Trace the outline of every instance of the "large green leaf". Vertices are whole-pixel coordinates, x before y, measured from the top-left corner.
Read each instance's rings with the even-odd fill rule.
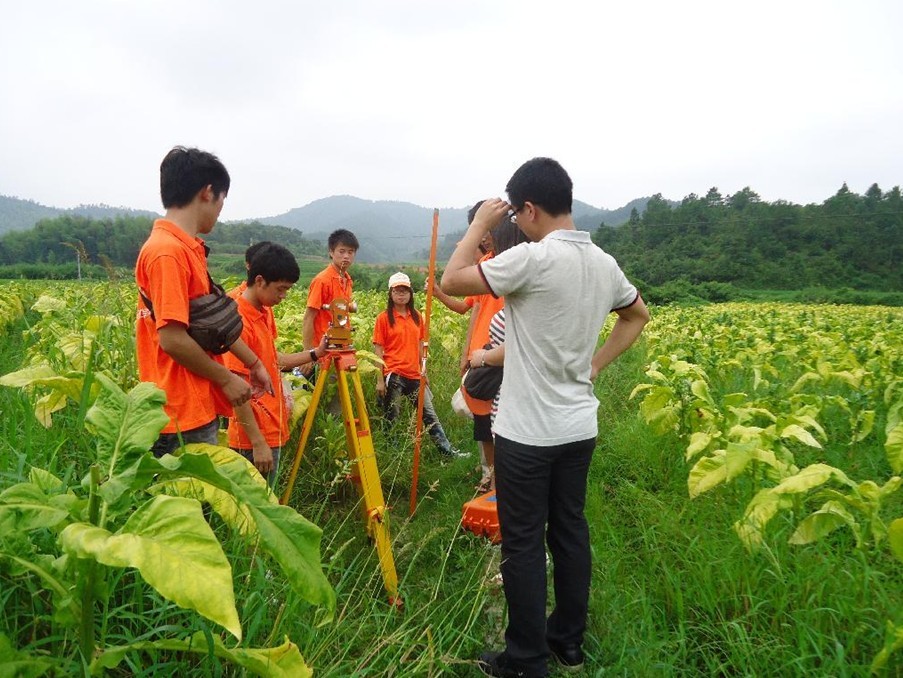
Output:
[[[780,511],[792,506],[792,499],[785,495],[773,493],[774,488],[768,488],[758,492],[746,507],[743,517],[734,523],[734,530],[745,546],[751,550],[760,546],[763,540],[765,528],[772,518]]]
[[[689,472],[688,481],[688,490],[690,498],[694,498],[725,481],[727,474],[725,450],[716,450],[712,456],[701,458]]]
[[[834,501],[828,501],[819,510],[812,513],[803,520],[789,539],[789,543],[798,545],[812,543],[829,534],[836,529],[845,525],[855,529],[857,522],[841,503]]]
[[[656,385],[645,397],[640,406],[640,410],[646,421],[655,432],[661,435],[675,428],[679,421],[678,406],[672,402],[674,395],[670,388]]]
[[[886,635],[884,647],[874,659],[870,668],[872,674],[878,674],[881,669],[885,667],[890,656],[893,652],[903,649],[903,625],[895,626],[892,622],[888,621],[886,627]]]
[[[794,439],[810,447],[821,449],[821,444],[804,428],[796,424],[792,424],[783,428],[780,433],[780,437],[784,439]]]
[[[102,564],[114,567],[135,567],[145,580],[164,597],[221,625],[241,640],[242,633],[235,604],[231,568],[220,545],[205,519],[198,502],[189,499],[159,495],[137,509],[116,534],[87,523],[76,523],[65,527],[60,538],[64,551],[81,558],[93,558]]]
[[[853,434],[851,442],[854,443],[860,442],[867,438],[872,432],[876,416],[875,410],[864,410],[859,412],[854,421],[853,428]]]
[[[713,440],[713,436],[711,434],[697,431],[691,434],[690,441],[685,453],[685,460],[690,461],[691,460],[700,453],[705,451]]]
[[[80,501],[75,495],[57,495],[49,496],[33,483],[21,483],[5,489],[0,495],[0,533],[9,534],[18,531],[27,531],[43,528],[53,528],[64,522]]]
[[[97,438],[98,459],[113,474],[118,466],[130,464],[141,455],[148,451],[169,419],[163,409],[166,399],[165,393],[150,382],[141,382],[126,394],[113,380],[100,372],[94,375],[102,388],[91,408],[87,411],[86,422]]]
[[[208,503],[230,528],[245,536],[258,534],[255,521],[247,503],[241,501],[229,491],[220,488],[210,483],[191,477],[184,477],[165,482],[149,488],[150,492],[162,491],[170,495],[187,497]],[[230,463],[241,464],[251,481],[266,489],[267,483],[254,466],[241,455],[229,448],[216,446],[206,446],[204,452],[218,468]],[[270,503],[279,503],[274,494],[267,493]]]
[[[128,652],[157,650],[189,652],[207,656],[211,654],[244,668],[256,675],[269,678],[308,678],[313,675],[312,669],[306,665],[298,647],[286,637],[283,645],[273,648],[227,648],[217,636],[213,638],[213,645],[211,649],[206,635],[199,631],[187,639],[169,639],[150,642],[139,642],[124,646],[106,648],[103,653],[93,661],[90,668],[92,675],[101,675],[103,670],[117,667]]]
[[[245,460],[234,458],[219,465],[214,464],[208,452],[215,452],[216,446],[193,444],[185,447],[180,457],[165,455],[159,460],[160,466],[159,481],[164,482],[185,477],[196,478],[232,495],[247,508],[260,541],[260,548],[276,560],[282,568],[288,582],[296,592],[311,603],[323,606],[332,612],[335,606],[335,593],[322,571],[320,552],[321,530],[290,507],[272,503],[269,490],[250,474]]]
[[[903,473],[903,401],[899,401],[889,410],[885,430],[886,435],[885,448],[889,464],[895,473]]]
[[[67,489],[64,484],[63,480],[46,470],[38,467],[32,467],[29,472],[29,480],[44,492],[56,494]]]
[[[779,485],[771,490],[777,494],[790,494],[803,493],[820,486],[832,479],[836,479],[852,487],[857,486],[843,472],[836,468],[825,464],[813,464],[803,469],[798,473],[783,480]]]
[[[891,550],[898,560],[903,561],[903,518],[898,518],[891,522],[888,528],[888,538]]]

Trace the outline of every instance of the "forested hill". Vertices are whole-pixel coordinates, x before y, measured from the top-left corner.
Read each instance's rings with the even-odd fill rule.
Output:
[[[9,232],[26,230],[35,226],[39,221],[60,216],[76,216],[97,219],[114,218],[118,216],[139,216],[153,218],[155,213],[145,210],[138,210],[125,207],[114,207],[107,205],[80,205],[76,207],[66,209],[51,207],[29,200],[0,195],[0,234]]]
[[[749,187],[727,198],[712,188],[703,198],[692,194],[674,206],[658,195],[651,197],[642,215],[634,212],[626,225],[616,228],[601,226],[593,235],[595,241],[617,259],[628,275],[641,283],[656,286],[683,278],[691,283],[719,282],[757,289],[801,289],[814,286],[903,292],[903,202],[899,186],[885,193],[875,184],[863,196],[851,192],[845,184],[836,194],[822,203],[801,206],[781,201],[765,203]]]
[[[35,264],[56,264],[75,261],[77,256],[92,263],[109,263],[115,266],[133,267],[141,246],[151,231],[153,218],[139,216],[118,216],[114,218],[94,219],[71,215],[42,220],[32,230],[11,232],[0,237],[0,265]],[[242,255],[249,244],[263,240],[269,240],[281,243],[298,255],[324,255],[323,243],[307,239],[301,231],[281,226],[264,225],[258,222],[220,224],[205,239],[217,254]]]

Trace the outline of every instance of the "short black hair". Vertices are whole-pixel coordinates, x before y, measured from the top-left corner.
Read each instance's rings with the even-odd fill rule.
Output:
[[[251,261],[255,254],[263,248],[268,247],[273,244],[271,241],[258,241],[247,248],[245,252],[245,261],[246,265],[250,265]]]
[[[359,242],[355,235],[350,231],[346,229],[337,229],[330,234],[327,243],[329,252],[333,250],[340,245],[343,245],[351,248],[355,250],[359,250]]]
[[[573,184],[568,174],[558,162],[550,158],[536,157],[526,162],[517,169],[506,186],[509,202],[516,210],[520,210],[527,201],[532,203],[554,217],[570,214],[572,209],[572,200]]]
[[[230,186],[230,176],[224,165],[215,155],[195,148],[176,146],[167,153],[160,165],[160,177],[161,197],[164,208],[179,208],[188,206],[198,193],[207,186],[211,185],[216,196],[227,193]]]
[[[248,276],[248,286],[253,285],[258,275],[262,277],[266,283],[283,282],[296,283],[300,276],[299,266],[293,254],[284,246],[270,242],[268,247],[261,247],[252,257],[249,265]]]

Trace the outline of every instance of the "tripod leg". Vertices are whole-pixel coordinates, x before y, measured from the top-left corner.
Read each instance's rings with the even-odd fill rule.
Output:
[[[317,379],[310,403],[306,412],[301,435],[285,490],[280,500],[280,504],[287,505],[290,498],[302,458],[313,424],[317,409],[327,381],[327,377],[330,367],[322,369]]]
[[[359,374],[356,370],[351,371],[357,414],[355,418],[345,370],[338,370],[338,385],[347,441],[358,483],[358,490],[363,500],[364,514],[368,535],[374,540],[379,559],[385,588],[389,594],[390,603],[399,607],[398,582],[391,546],[391,540],[388,525],[388,513],[385,505],[364,396]]]

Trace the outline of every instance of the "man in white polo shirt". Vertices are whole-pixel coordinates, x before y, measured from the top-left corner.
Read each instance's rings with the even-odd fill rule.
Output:
[[[588,469],[598,433],[597,403],[592,382],[598,373],[634,343],[650,318],[645,303],[611,256],[592,243],[589,233],[576,230],[571,216],[572,182],[560,164],[550,158],[534,158],[517,169],[505,188],[510,200],[486,199],[450,259],[440,284],[445,292],[456,295],[488,293],[506,298],[505,368],[495,426],[497,500],[502,539],[502,572],[508,609],[505,651],[481,655],[478,667],[489,676],[546,676],[549,654],[568,669],[583,665],[582,642],[586,624],[591,568],[588,527],[584,514]],[[508,213],[530,240],[475,266],[471,255],[485,232]],[[548,525],[547,542],[553,559],[555,608],[546,620],[546,574],[544,541]],[[598,351],[595,346],[607,315],[614,310],[618,317],[612,331]]]

